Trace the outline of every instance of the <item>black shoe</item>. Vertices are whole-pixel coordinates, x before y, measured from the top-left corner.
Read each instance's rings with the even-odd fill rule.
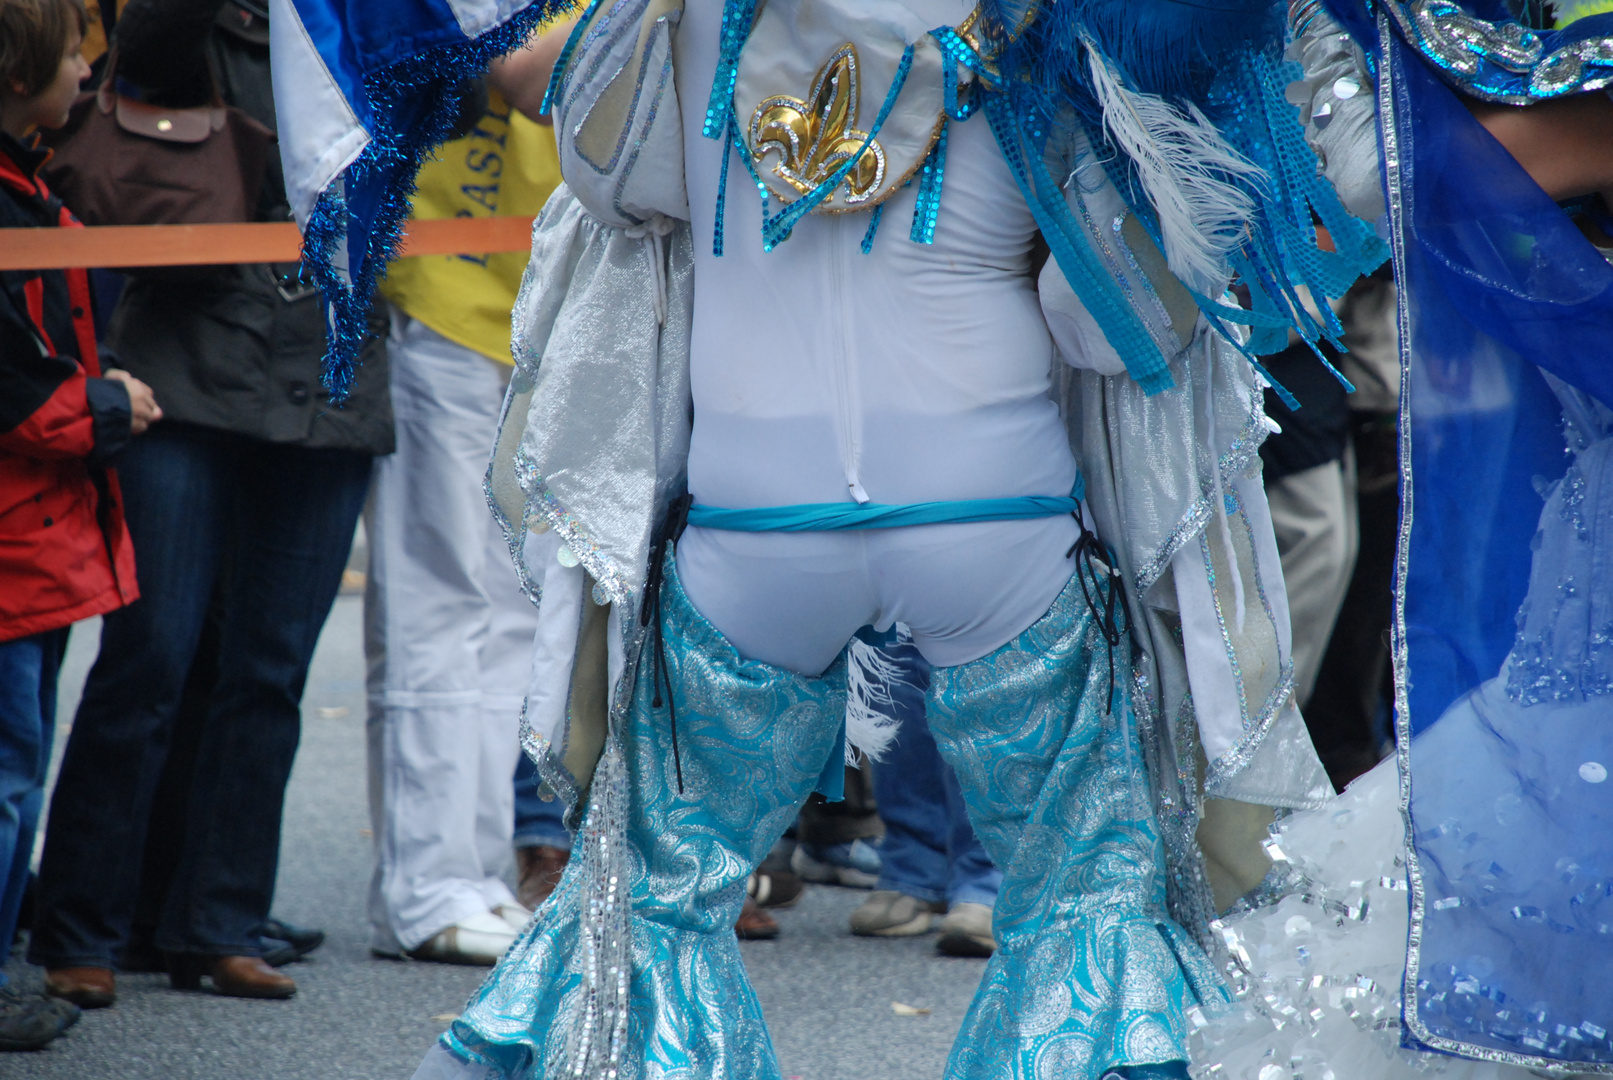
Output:
[[[262,958],[267,965],[278,968],[297,961],[301,955],[294,945],[286,941],[270,937],[259,935],[263,951]]]
[[[300,959],[321,946],[327,938],[323,930],[299,928],[272,917],[264,921],[259,931],[260,936],[274,941],[265,940],[265,959],[274,966],[280,966],[274,960],[268,960],[268,953],[272,950],[277,951],[277,943],[286,943],[294,952],[292,959]]]
[[[0,1051],[27,1051],[42,1049],[66,1030],[78,1017],[78,1009],[70,1005],[51,1001],[40,995],[22,994],[8,987],[0,988]]]
[[[78,1006],[65,1000],[39,995],[40,999],[56,1012],[61,1022],[61,1030],[64,1032],[75,1025],[81,1017],[83,1010]]]

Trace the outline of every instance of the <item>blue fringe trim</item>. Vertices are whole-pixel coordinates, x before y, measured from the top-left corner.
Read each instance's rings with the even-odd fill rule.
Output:
[[[730,159],[733,153],[732,143],[734,138],[732,109],[727,128],[727,137],[724,142],[722,163],[720,172],[717,201],[715,207],[713,242],[713,257],[722,257],[724,253],[725,219],[727,188]]]
[[[1372,227],[1349,214],[1318,170],[1295,109],[1283,96],[1293,68],[1280,59],[1284,44],[1282,3],[1260,0],[983,0],[982,28],[997,68],[1006,126],[1017,128],[1025,145],[1018,157],[1004,148],[1035,212],[1040,206],[1053,220],[1042,225],[1056,259],[1146,392],[1170,386],[1165,359],[1092,302],[1048,229],[1049,223],[1065,234],[1067,250],[1085,246],[1079,225],[1037,192],[1048,179],[1024,170],[1039,165],[1049,129],[1072,122],[1084,123],[1095,146],[1109,151],[1105,165],[1116,186],[1162,248],[1157,219],[1124,152],[1108,143],[1087,67],[1089,47],[1097,47],[1133,89],[1197,105],[1214,122],[1230,144],[1264,170],[1265,178],[1237,179],[1256,203],[1248,241],[1232,260],[1233,270],[1251,291],[1253,310],[1241,312],[1200,296],[1197,303],[1218,330],[1233,322],[1251,327],[1250,341],[1238,348],[1249,358],[1283,349],[1292,328],[1316,351],[1321,340],[1339,346],[1342,329],[1324,299],[1340,297],[1358,277],[1387,260],[1389,251]],[[1313,215],[1329,230],[1336,250],[1323,252],[1317,244]],[[1321,319],[1314,318],[1298,298],[1301,285],[1317,298]]]
[[[1081,302],[1101,326],[1107,339],[1124,361],[1129,374],[1150,395],[1175,386],[1167,361],[1091,246],[1083,226],[1076,221],[1060,185],[1051,176],[1042,155],[1050,123],[1033,105],[1021,113],[1010,93],[988,93],[982,100],[986,115],[1009,168],[1017,180],[1055,260]]]
[[[726,0],[721,22],[718,61],[703,124],[703,136],[712,139],[721,138],[730,112],[737,79],[739,57],[748,39],[757,10],[757,0]]]
[[[882,221],[885,204],[881,203],[875,207],[871,214],[870,222],[860,246],[863,254],[867,255],[871,254],[876,235]]]
[[[398,246],[414,189],[415,174],[428,154],[452,134],[460,115],[460,96],[455,92],[468,72],[482,71],[492,59],[519,47],[541,23],[573,7],[567,0],[535,0],[507,22],[469,42],[432,48],[367,74],[363,84],[374,119],[369,143],[336,184],[320,195],[304,231],[304,267],[323,292],[329,318],[328,345],[321,378],[334,403],[342,403],[351,389],[357,358],[368,334],[368,315],[378,281]],[[345,277],[336,269],[337,254],[345,252],[348,272]]]
[[[936,141],[922,167],[919,191],[917,196],[910,234],[910,238],[914,243],[933,244],[943,187],[950,119],[944,118]]]

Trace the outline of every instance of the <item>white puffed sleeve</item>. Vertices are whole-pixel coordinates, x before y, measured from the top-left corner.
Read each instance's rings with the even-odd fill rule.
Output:
[[[1049,259],[1040,274],[1038,286],[1043,314],[1057,350],[1065,362],[1074,368],[1094,371],[1104,375],[1120,375],[1126,372],[1124,361],[1108,341],[1097,322],[1081,302],[1054,260]]]
[[[683,0],[622,0],[601,6],[583,29],[563,74],[554,114],[554,126],[563,176],[575,198],[597,222],[618,228],[635,229],[666,219],[686,221],[689,216],[683,165],[683,135],[673,71],[672,40],[682,16]]]

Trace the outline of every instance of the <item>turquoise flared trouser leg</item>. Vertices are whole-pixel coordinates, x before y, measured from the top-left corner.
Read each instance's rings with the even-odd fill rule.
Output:
[[[1203,1000],[1221,1000],[1220,983],[1206,957],[1166,915],[1162,843],[1151,812],[1147,778],[1129,709],[1127,644],[1116,647],[1113,711],[1106,645],[1074,578],[1047,614],[1017,638],[980,660],[934,671],[926,710],[941,753],[958,775],[975,830],[1004,875],[993,922],[998,944],[948,1061],[947,1080],[1095,1080],[1110,1070],[1147,1076],[1133,1066],[1186,1060],[1187,1009]]]
[[[644,650],[632,706],[621,735],[628,793],[625,825],[631,929],[630,1013],[617,1075],[623,1080],[780,1080],[777,1060],[754,992],[745,976],[733,927],[744,900],[746,879],[787,827],[839,747],[845,706],[845,658],[815,679],[745,659],[689,604],[669,556],[662,595],[665,656],[676,705],[677,750],[683,779],[679,788],[668,709],[653,706],[653,644]],[[591,960],[580,922],[586,891],[581,856],[576,851],[560,886],[454,1024],[444,1043],[459,1058],[491,1065],[508,1077],[560,1079],[559,1061],[580,1018],[585,967]],[[607,823],[585,819],[583,837]]]

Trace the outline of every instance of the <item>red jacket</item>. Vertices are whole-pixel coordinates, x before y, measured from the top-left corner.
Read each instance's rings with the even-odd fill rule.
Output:
[[[116,475],[106,464],[129,440],[129,399],[122,385],[101,378],[86,271],[0,271],[0,643],[47,631],[122,607],[138,597],[132,546],[124,520]],[[82,227],[36,176],[46,156],[0,132],[0,227]]]

